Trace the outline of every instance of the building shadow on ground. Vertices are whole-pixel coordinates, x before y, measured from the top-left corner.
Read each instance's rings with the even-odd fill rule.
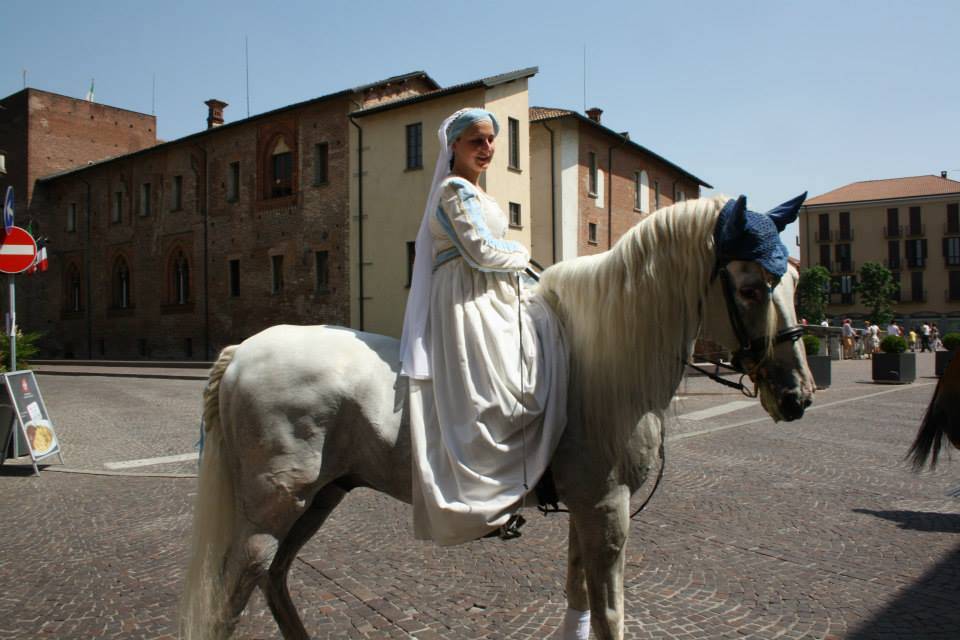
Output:
[[[843,637],[847,640],[875,640],[879,638],[901,638],[905,640],[943,640],[960,638],[960,544],[938,563],[911,584],[903,588],[880,612],[853,629]],[[865,509],[853,509],[858,513],[868,514],[898,523],[901,528],[922,532],[960,533],[960,514],[908,511],[877,511]]]

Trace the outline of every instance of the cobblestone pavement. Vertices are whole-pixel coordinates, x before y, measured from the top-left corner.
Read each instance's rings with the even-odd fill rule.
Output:
[[[627,638],[792,638],[907,639],[960,638],[960,503],[944,492],[960,481],[960,463],[947,459],[936,472],[913,475],[902,461],[936,380],[925,376],[906,386],[872,385],[867,361],[834,363],[834,387],[817,394],[815,404],[801,422],[773,424],[754,402],[703,421],[683,416],[744,399],[700,377],[683,384],[668,431],[667,466],[661,489],[631,528],[626,571]],[[195,463],[182,460],[110,472],[107,463],[190,453],[198,433],[200,380],[38,376],[64,450],[67,467],[49,466],[37,477],[18,461],[0,467],[0,639],[175,638],[174,618],[190,523]],[[409,508],[370,491],[353,492],[301,553],[291,572],[291,590],[313,638],[545,638],[557,627],[565,607],[563,589],[566,549],[566,517],[531,515],[520,540],[487,540],[449,549],[411,540]],[[262,596],[256,594],[244,613],[236,638],[279,638]],[[932,375],[932,356],[920,354],[920,376]]]

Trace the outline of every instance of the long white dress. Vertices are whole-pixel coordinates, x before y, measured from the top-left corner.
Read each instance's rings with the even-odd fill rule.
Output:
[[[439,208],[430,223],[435,253],[430,306],[428,347],[433,376],[430,380],[410,379],[410,418],[414,476],[413,483],[415,536],[449,546],[478,538],[506,522],[524,501],[524,455],[526,459],[526,485],[531,491],[549,463],[565,425],[568,352],[559,321],[531,283],[517,281],[530,256],[521,244],[503,240],[508,221],[495,200],[462,178],[449,177],[443,182]]]

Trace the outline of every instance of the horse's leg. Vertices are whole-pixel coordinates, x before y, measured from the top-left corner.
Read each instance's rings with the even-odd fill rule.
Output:
[[[589,604],[581,548],[573,518],[569,519],[568,550],[568,565],[566,581],[566,595],[568,607],[560,627],[553,637],[557,640],[588,640],[590,629],[590,617]]]
[[[623,636],[623,580],[626,540],[629,527],[629,490],[624,486],[615,486],[597,503],[587,506],[583,505],[571,506],[572,529],[576,529],[580,555],[589,599],[593,631],[599,640],[621,640]]]
[[[288,572],[293,561],[302,547],[318,530],[329,515],[348,493],[336,485],[327,485],[316,494],[309,509],[298,519],[290,531],[282,540],[267,574],[261,581],[261,589],[265,595],[269,606],[285,640],[309,640],[309,636],[290,597],[287,582]]]

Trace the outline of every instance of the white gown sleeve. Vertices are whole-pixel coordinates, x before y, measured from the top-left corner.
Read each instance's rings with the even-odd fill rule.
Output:
[[[494,238],[486,223],[479,196],[473,186],[465,181],[451,179],[444,187],[436,214],[440,224],[460,253],[470,266],[481,271],[512,272],[522,270],[529,263],[529,252],[521,243]]]

